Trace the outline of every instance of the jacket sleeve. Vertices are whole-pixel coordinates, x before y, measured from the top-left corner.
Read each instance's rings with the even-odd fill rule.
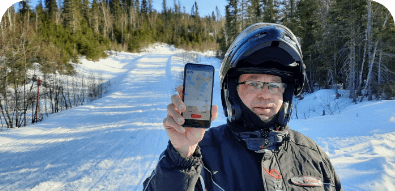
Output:
[[[332,172],[333,182],[332,187],[334,187],[334,190],[339,191],[343,191],[343,188],[342,188],[340,180],[336,172],[335,171],[335,170],[328,157],[327,157],[324,162],[326,162],[329,167],[331,172]]]
[[[323,185],[331,188],[325,188],[325,190],[338,191],[343,191],[340,180],[337,174],[336,173],[334,168],[329,158],[326,153],[322,150],[322,148],[317,145],[317,147],[322,157],[324,165],[323,168],[324,168],[326,172],[324,174],[324,183],[326,178],[327,181],[330,182],[330,185]]]
[[[201,159],[202,161],[202,157],[199,146],[195,151],[194,155],[186,159],[180,156],[180,154],[175,150],[170,141],[169,141],[167,149],[161,154],[158,163],[156,167],[150,176],[143,183],[144,187],[143,191],[154,191],[183,190],[188,191],[201,190],[200,186],[197,184],[202,168]]]

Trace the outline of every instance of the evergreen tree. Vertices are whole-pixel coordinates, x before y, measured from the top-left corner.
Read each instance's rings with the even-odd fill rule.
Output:
[[[21,14],[22,15],[26,15],[26,14],[30,15],[31,14],[30,5],[29,6],[30,0],[22,0],[24,1],[20,1],[19,4],[19,9],[20,7],[19,11]]]
[[[181,7],[180,6],[180,1],[178,1],[179,4],[177,4],[176,0],[174,0],[174,11],[176,14],[180,14],[181,10],[180,12]]]
[[[92,15],[90,11],[91,7],[90,9],[90,1],[88,0],[82,0],[81,14],[86,21],[88,22],[91,27],[92,27]]]
[[[147,0],[142,0],[141,5],[141,13],[145,13],[144,14],[148,13],[148,8],[149,10]]]
[[[74,33],[78,30],[79,26],[79,14],[76,3],[78,1],[72,0],[64,0],[63,13],[64,27],[65,25],[66,29],[69,29]]]
[[[250,6],[248,6],[247,10],[249,19],[248,24],[249,25],[256,23],[261,21],[262,8],[261,5],[260,0],[250,0]]]
[[[358,68],[364,65],[364,55],[366,51],[364,51],[366,42],[363,33],[366,24],[364,20],[365,11],[366,3],[365,1],[350,1],[336,0],[332,2],[326,21],[327,25],[324,32],[331,35],[325,35],[324,41],[326,42],[323,53],[325,59],[323,60],[325,68],[321,69],[324,71],[328,71],[328,65],[333,70],[335,81],[346,84],[348,89],[351,90],[350,96],[355,100],[357,95],[354,93],[358,88],[357,74]]]
[[[196,16],[195,9],[195,4],[193,4],[191,9],[191,13],[190,13],[192,17],[195,17]]]
[[[225,30],[226,42],[227,46],[230,46],[230,43],[235,39],[239,32],[238,13],[238,0],[230,0],[227,2],[229,2],[227,6],[226,7]]]
[[[249,3],[248,0],[241,0],[240,3],[239,9],[240,8],[238,12],[239,12],[239,16],[238,16],[240,19],[240,29],[239,29],[240,31],[247,27],[247,23],[248,23],[247,19]]]
[[[48,10],[47,15],[48,13],[48,17],[52,20],[55,20],[56,16],[56,14],[58,11],[58,6],[56,0],[45,0],[45,5]]]
[[[43,8],[42,4],[42,0],[39,0],[39,1],[35,8],[35,31],[37,32],[41,24],[45,17]]]
[[[221,14],[219,9],[217,5],[216,7],[216,15],[217,21],[220,21],[221,19]]]
[[[279,20],[279,4],[278,0],[263,0],[263,20],[264,22],[277,23]]]
[[[137,14],[140,14],[140,0],[135,0],[134,6],[135,4],[135,9],[137,12]]]
[[[211,17],[213,21],[216,21],[216,18],[215,13],[216,12],[212,11]]]
[[[153,0],[148,0],[148,12],[151,13],[153,12]]]
[[[196,18],[199,18],[201,16],[199,14],[197,2],[195,1],[194,5],[195,9],[194,14]]]
[[[297,9],[296,13],[297,15],[297,20],[301,21],[299,22],[298,26],[292,25],[291,26],[295,27],[295,31],[296,35],[300,38],[305,62],[309,81],[313,84],[320,81],[322,79],[316,79],[327,75],[320,72],[328,70],[322,69],[318,59],[321,58],[320,45],[320,39],[322,35],[322,25],[318,17],[318,13],[319,7],[318,0],[300,0],[297,4]]]
[[[166,0],[163,0],[162,5],[163,12],[162,12],[165,16],[167,13],[167,9]]]
[[[283,9],[281,9],[282,14],[281,23],[286,26],[292,31],[296,31],[298,26],[297,25],[303,21],[298,22],[297,9],[297,5],[296,0],[289,0],[287,1],[283,1],[282,3]]]
[[[111,0],[110,3],[110,9],[111,13],[114,17],[115,21],[119,21],[121,18],[123,10],[122,11],[120,0]]]
[[[92,22],[91,26],[93,30],[95,33],[99,33],[99,16],[100,12],[99,11],[99,4],[97,0],[93,0],[92,5],[91,13],[92,17],[91,23]]]
[[[123,35],[126,21],[125,15],[121,6],[121,1],[119,0],[111,0],[109,6],[110,4],[110,9],[113,20],[112,21],[112,25],[113,25],[111,33],[111,37],[112,41],[116,41],[118,43],[123,43],[123,39],[124,39]]]

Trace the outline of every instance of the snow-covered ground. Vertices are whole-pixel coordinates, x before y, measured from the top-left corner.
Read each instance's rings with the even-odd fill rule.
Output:
[[[142,183],[150,174],[156,165],[159,155],[166,147],[168,140],[166,133],[162,126],[163,119],[166,115],[166,107],[170,102],[170,96],[175,93],[175,87],[181,84],[180,74],[185,64],[182,51],[162,44],[158,44],[141,53],[119,53],[97,62],[83,60],[78,69],[85,71],[100,70],[106,79],[111,79],[112,90],[102,98],[85,105],[73,108],[51,116],[40,123],[17,129],[0,131],[0,190],[142,190]],[[290,123],[290,127],[301,132],[314,139],[329,155],[342,182],[344,190],[395,190],[395,101],[373,101],[354,104],[347,99],[347,92],[341,92],[345,95],[336,101],[333,90],[321,90],[313,94],[305,96],[303,100],[296,100],[293,118]],[[214,104],[220,106],[219,117],[212,124],[216,126],[225,123],[221,103],[218,75],[220,60],[201,55],[200,62],[213,65],[216,70],[214,93]],[[322,116],[324,109],[326,115]]]

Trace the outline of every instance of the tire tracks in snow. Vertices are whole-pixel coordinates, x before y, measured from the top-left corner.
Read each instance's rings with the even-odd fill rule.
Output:
[[[132,165],[139,160],[139,154],[144,153],[143,149],[144,149],[145,142],[141,141],[136,144],[132,144],[136,141],[128,138],[130,136],[124,136],[114,149],[117,149],[117,151],[112,151],[107,153],[106,155],[112,155],[111,162],[107,161],[108,166],[104,169],[99,166],[109,157],[103,157],[104,160],[98,161],[95,163],[90,165],[92,170],[84,174],[90,174],[94,181],[84,186],[87,190],[94,190],[111,189],[111,186],[115,187],[118,185],[111,185],[111,182],[113,181],[114,177],[122,177],[123,175],[118,172],[121,167],[123,163],[127,163],[128,165]],[[157,153],[164,148],[159,147],[163,142],[164,131],[156,131],[155,139],[153,139],[154,136],[141,133],[135,136],[145,136],[144,138],[140,137],[140,139],[151,141],[156,139],[156,146],[151,150]],[[144,163],[145,170],[142,172],[143,174],[137,177],[139,182],[134,186],[137,187],[142,184],[142,182],[150,171],[155,162],[159,156],[159,153],[149,157],[151,159],[150,162],[146,161],[140,161]],[[171,55],[166,64],[166,69],[165,76],[166,80],[171,77],[171,68],[169,68],[171,63]],[[74,182],[72,181],[67,181],[67,183],[57,190],[61,190],[71,188],[68,186]],[[138,158],[127,162],[124,162],[131,158]],[[133,145],[133,148],[130,148],[124,145]],[[77,179],[73,181],[81,181],[77,177]],[[93,178],[94,175],[97,178]],[[123,172],[126,174],[128,172]],[[110,184],[106,183],[110,182]]]
[[[151,169],[157,161],[160,155],[161,154],[158,154],[154,156],[149,164],[148,168],[139,182],[136,186],[134,190],[138,190],[139,187],[142,187],[143,181],[150,175],[151,171]],[[166,63],[166,70],[165,77],[166,75],[167,84],[174,84],[173,79],[171,78],[173,78],[171,70],[171,63],[173,55],[171,55],[168,57],[168,61]],[[163,140],[164,136],[164,134],[160,133],[159,136],[156,147],[155,148],[156,153],[160,153],[161,151],[159,150],[161,141],[158,140]],[[171,93],[171,90],[170,91]]]
[[[157,135],[157,139],[152,139],[152,137],[148,137],[148,139],[157,140],[157,143],[155,149],[154,148],[156,154],[154,156],[150,157],[151,159],[145,171],[142,176],[138,177],[140,178],[138,183],[136,184],[132,190],[138,190],[140,186],[141,188],[142,186],[142,184],[146,177],[148,177],[154,165],[157,161],[161,152],[161,150],[164,150],[160,146],[165,137],[165,133],[161,132],[158,132]],[[172,56],[174,55],[170,55],[167,60],[166,62],[165,71],[165,76],[167,84],[173,84],[171,69],[171,64]],[[132,151],[127,154],[137,150],[130,150],[128,151]],[[142,150],[137,151],[140,153],[141,151]],[[122,161],[118,161],[119,164]],[[101,180],[100,178],[99,182]]]

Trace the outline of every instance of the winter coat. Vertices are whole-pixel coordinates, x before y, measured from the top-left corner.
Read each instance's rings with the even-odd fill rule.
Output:
[[[177,191],[186,190],[191,191],[195,190],[204,191],[242,190],[251,191],[276,191],[307,190],[338,191],[342,189],[339,179],[328,157],[320,147],[313,141],[307,137],[296,131],[288,129],[289,135],[277,152],[269,153],[257,153],[247,148],[245,143],[238,140],[226,125],[208,129],[193,156],[186,159],[182,158],[179,154],[172,146],[170,142],[166,150],[161,154],[158,164],[150,176],[144,182],[144,191],[166,191],[173,190]]]

